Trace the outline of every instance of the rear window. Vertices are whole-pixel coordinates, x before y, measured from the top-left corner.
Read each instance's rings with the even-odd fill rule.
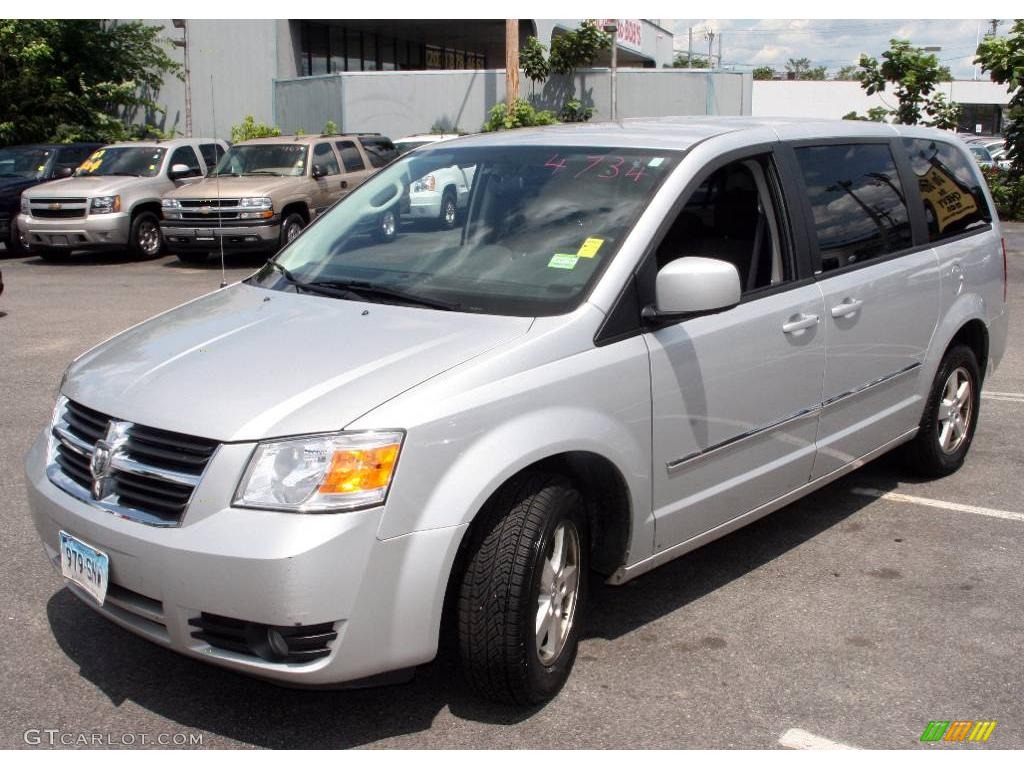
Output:
[[[812,209],[821,259],[820,270],[825,272],[896,252],[913,246],[913,238],[904,196],[893,157],[888,144],[841,144],[835,145],[796,148],[796,153],[806,185]]]
[[[389,139],[381,137],[363,137],[361,141],[370,161],[371,165],[375,168],[379,168],[386,165],[400,155],[395,146]]]
[[[955,146],[936,140],[904,138],[902,143],[909,156],[912,168],[917,181],[928,227],[930,241],[935,242],[957,235],[965,231],[987,225],[992,219],[979,179],[967,157]]]

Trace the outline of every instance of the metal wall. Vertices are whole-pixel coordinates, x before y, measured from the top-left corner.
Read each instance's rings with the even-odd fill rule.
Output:
[[[378,131],[394,138],[434,130],[480,131],[490,108],[505,100],[505,70],[467,71],[353,72],[322,76],[278,80],[274,84],[274,112],[277,125],[286,133],[302,130],[308,133],[320,131],[327,120],[332,120],[343,132]],[[618,114],[620,118],[683,115],[738,115],[751,114],[751,74],[725,72],[661,69],[619,69],[618,74]],[[590,69],[577,72],[572,92],[584,105],[595,107],[594,120],[610,118],[610,70]],[[568,80],[559,76],[532,89],[530,81],[521,76],[521,87],[524,97],[532,97],[541,108],[558,108],[570,93]]]

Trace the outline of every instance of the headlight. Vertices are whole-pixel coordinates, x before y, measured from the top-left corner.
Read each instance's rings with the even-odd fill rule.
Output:
[[[161,205],[164,210],[170,209],[177,210],[181,208],[181,204],[180,200],[171,198],[163,198],[161,201]]]
[[[434,191],[436,186],[436,180],[434,174],[429,174],[415,183],[413,188],[413,192]]]
[[[257,446],[235,494],[234,505],[240,507],[301,512],[322,512],[345,511],[374,506],[384,502],[390,486],[404,436],[400,431],[340,433],[264,442]]]
[[[30,214],[29,199],[23,195],[20,199],[20,210],[22,214]]]
[[[247,208],[259,210],[270,210],[272,207],[272,200],[268,197],[244,197],[239,200],[238,206],[242,208]]]
[[[90,214],[107,214],[121,211],[121,199],[119,195],[105,196],[92,198],[90,204]]]

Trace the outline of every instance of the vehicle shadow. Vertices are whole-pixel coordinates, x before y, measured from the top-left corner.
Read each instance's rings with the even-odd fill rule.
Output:
[[[412,682],[398,686],[341,691],[283,689],[181,656],[139,638],[100,617],[63,588],[48,600],[47,613],[52,632],[60,647],[79,668],[80,675],[98,687],[117,707],[127,700],[185,728],[194,728],[258,747],[335,749],[371,744],[387,738],[428,730],[445,707],[461,719],[512,726],[529,718],[541,708],[521,710],[478,700],[461,682],[449,647],[433,662],[420,668]],[[884,464],[865,467],[841,481],[742,529],[674,561],[622,587],[594,586],[584,642],[590,637],[617,638],[677,610],[782,555],[841,522],[874,500],[844,491],[869,476],[871,485],[883,491],[894,488],[900,475]]]
[[[166,254],[150,257],[143,257],[137,258],[122,250],[100,250],[98,251],[75,251],[46,258],[34,253],[26,254],[24,263],[30,266],[40,266],[58,268],[70,268],[154,262],[166,256]]]
[[[272,255],[265,253],[226,253],[224,257],[224,265],[226,269],[238,269],[245,268],[258,269],[263,266]],[[214,271],[221,269],[221,261],[219,253],[211,253],[206,261],[195,263],[184,262],[173,256],[162,265],[164,268],[176,269],[201,270]]]

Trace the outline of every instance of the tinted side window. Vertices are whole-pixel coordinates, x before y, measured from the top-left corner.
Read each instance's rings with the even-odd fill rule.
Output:
[[[313,156],[313,164],[321,166],[326,176],[336,175],[340,173],[340,168],[336,157],[329,143],[321,143],[316,145]]]
[[[192,147],[188,145],[182,145],[173,151],[168,168],[170,170],[175,164],[183,164],[189,167],[190,175],[200,175],[201,171],[198,157]]]
[[[959,149],[949,144],[928,139],[914,139],[906,138],[901,141],[909,155],[912,167],[918,184],[928,226],[930,242],[934,242],[989,223],[992,219],[980,182],[968,160]]]
[[[796,153],[806,185],[814,220],[821,257],[821,271],[825,272],[911,247],[913,240],[905,199],[890,148],[887,144],[846,144],[797,148]]]
[[[383,138],[363,138],[361,141],[373,167],[378,168],[383,166],[395,159],[399,154],[393,143],[389,139]]]
[[[336,146],[341,156],[346,172],[353,172],[365,170],[365,164],[358,150],[353,142],[349,141],[338,141]]]
[[[208,143],[200,145],[200,150],[204,161],[208,169],[212,170],[225,152],[219,144]]]

